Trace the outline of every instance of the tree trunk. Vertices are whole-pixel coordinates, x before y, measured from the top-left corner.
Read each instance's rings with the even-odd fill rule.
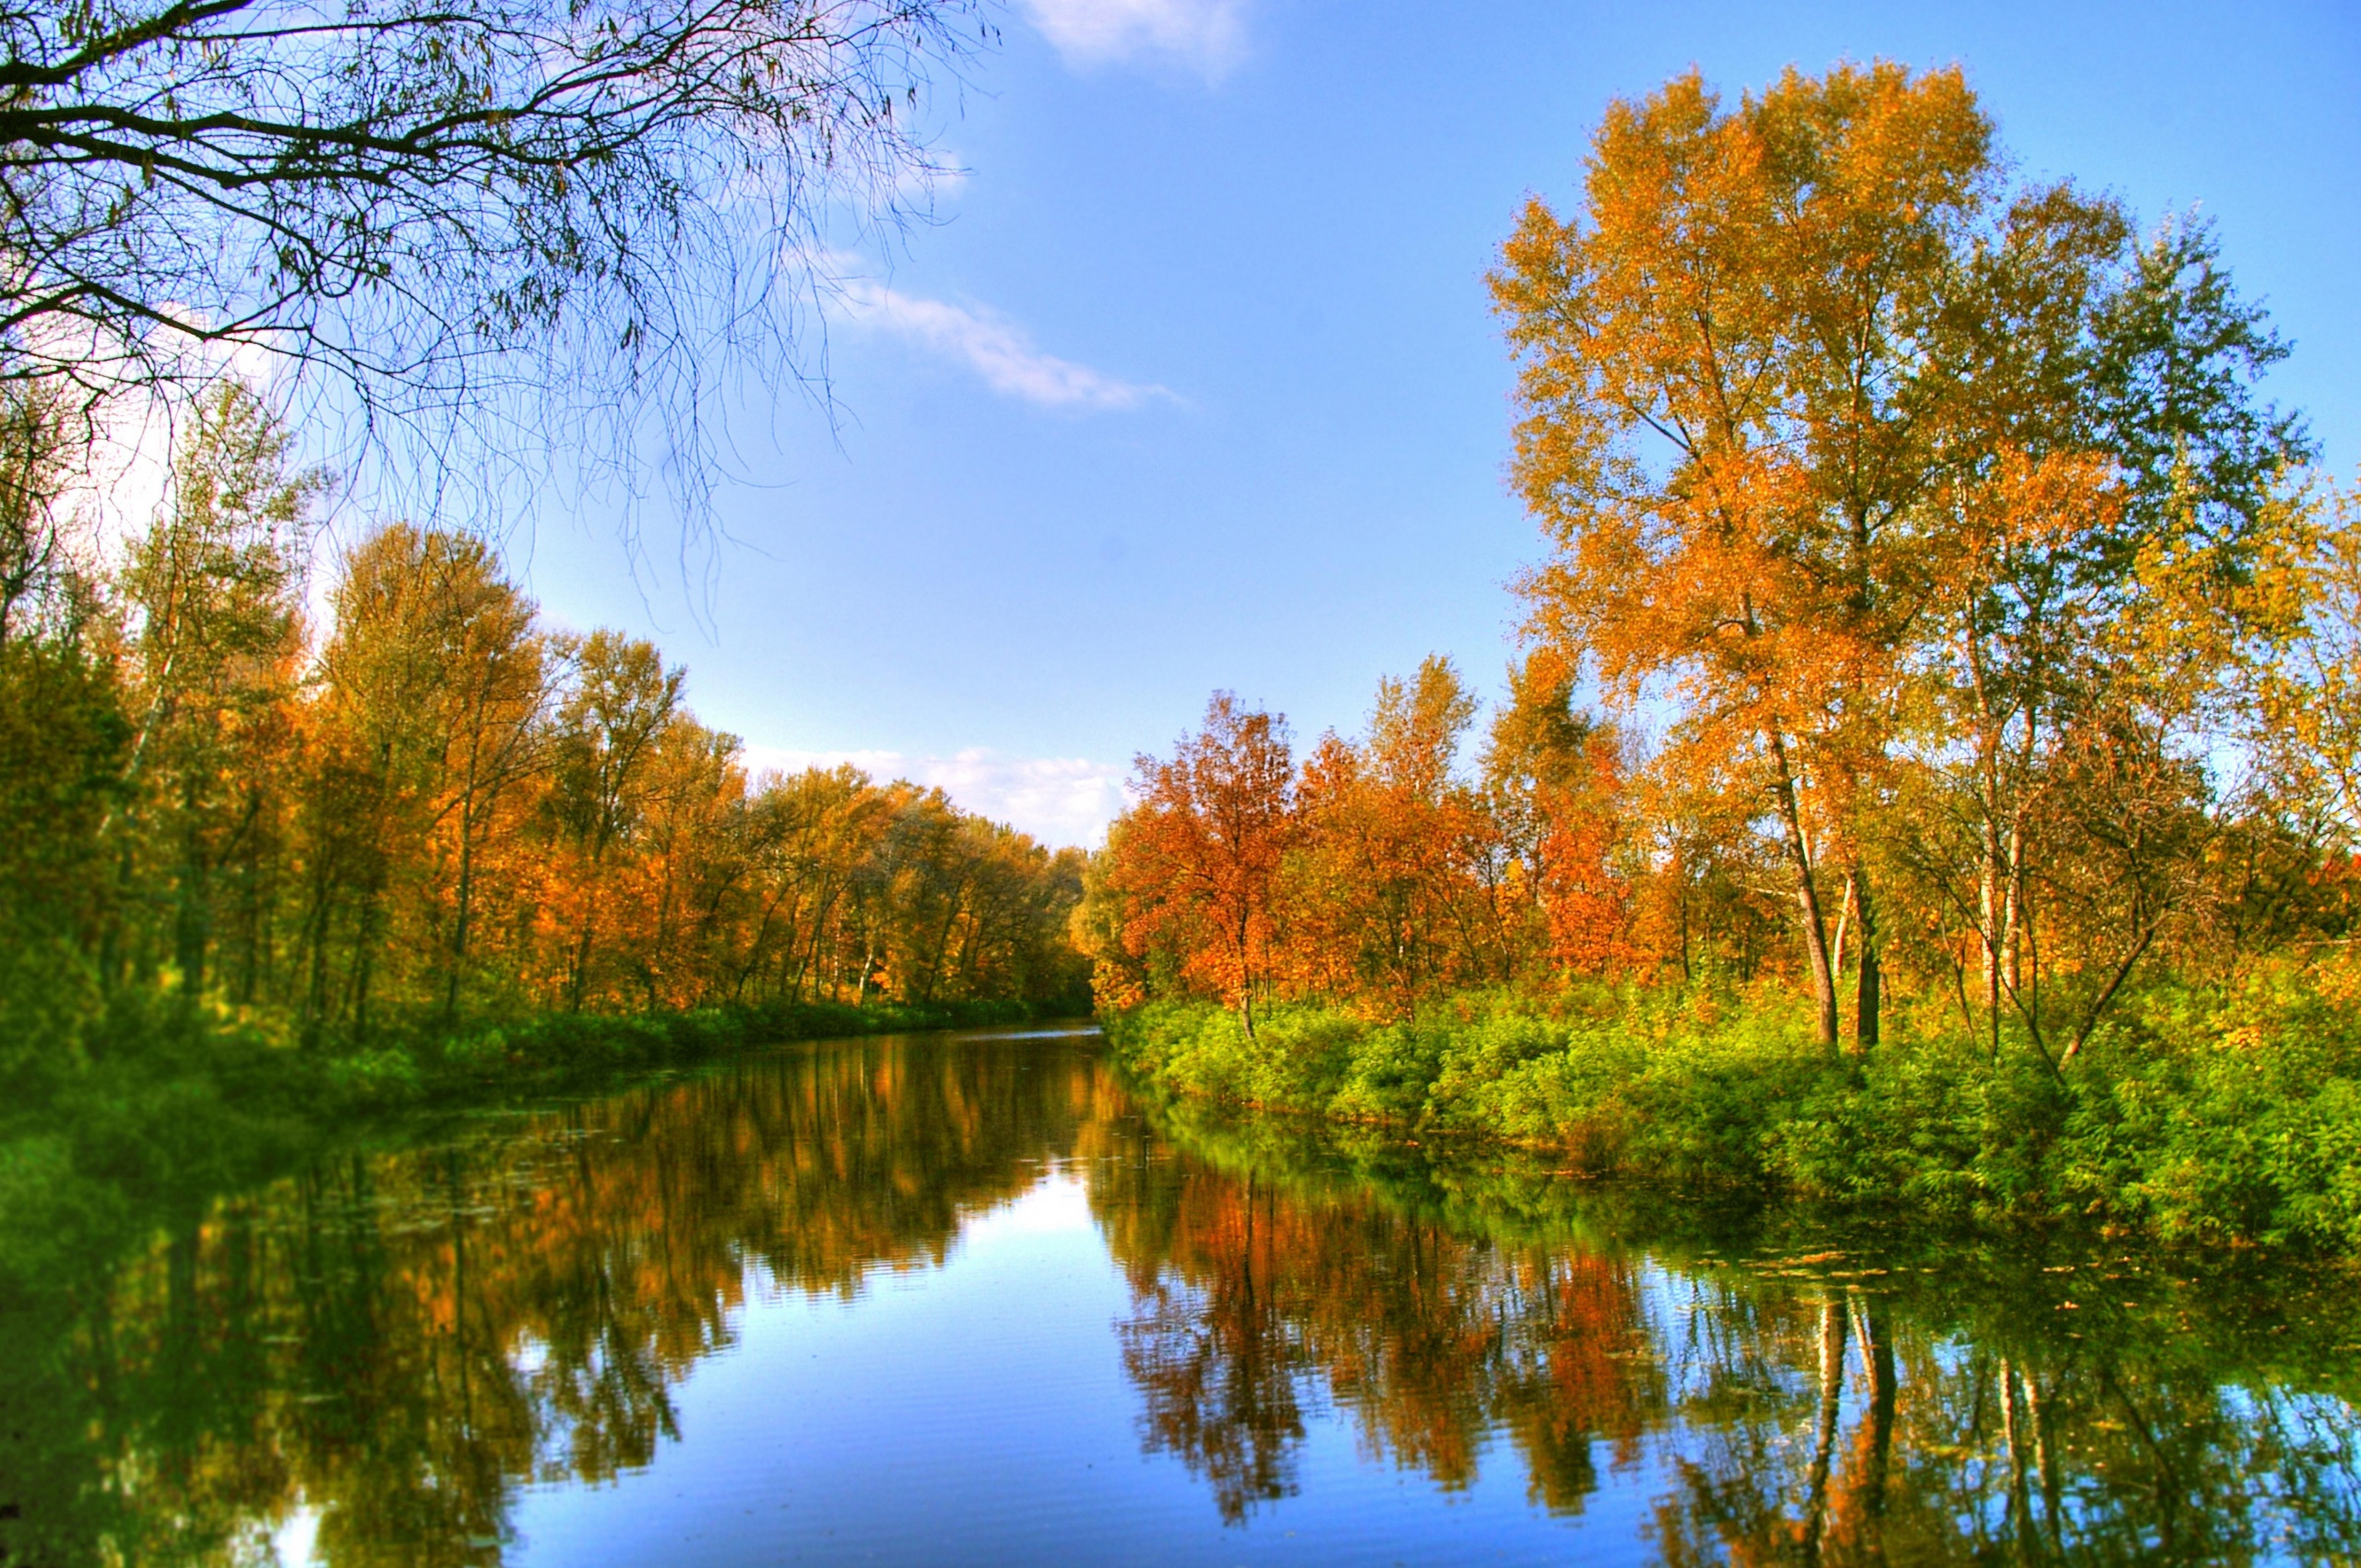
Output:
[[[2018,1553],[2028,1560],[2035,1550],[2036,1538],[2030,1500],[2029,1467],[2026,1461],[2025,1419],[2020,1414],[2016,1372],[2010,1360],[2002,1357],[1998,1363],[2003,1443],[2008,1452],[2010,1467],[2008,1511]]]
[[[1856,1012],[1855,1053],[1865,1054],[1877,1047],[1880,1037],[1881,1004],[1881,968],[1870,885],[1866,872],[1857,868],[1849,873],[1852,898],[1857,914]]]
[[[445,1028],[453,1027],[457,1021],[460,992],[469,940],[474,808],[472,781],[462,802],[459,819],[460,839],[457,884],[455,893],[455,922],[444,1010]]]
[[[1857,1484],[1869,1519],[1880,1519],[1884,1512],[1898,1400],[1898,1382],[1893,1345],[1882,1309],[1873,1301],[1856,1296],[1857,1326],[1870,1384],[1863,1472]]]
[[[1997,1063],[2000,1046],[2002,921],[2003,896],[1997,800],[1987,793],[1982,836],[1979,893],[1984,1002],[1987,1012],[1989,1057]]]
[[[1835,1046],[1839,1038],[1838,1001],[1825,920],[1819,894],[1811,853],[1803,829],[1795,776],[1784,735],[1774,731],[1770,738],[1777,772],[1774,789],[1791,865],[1796,873],[1807,961],[1815,996],[1817,1038],[1824,1045]]]
[[[193,775],[184,790],[183,852],[179,871],[174,926],[175,960],[181,973],[184,991],[190,994],[202,993],[206,981],[206,967],[211,933],[211,869],[202,832],[196,823],[197,788]]]
[[[569,983],[569,1011],[577,1014],[582,1011],[586,996],[588,963],[591,955],[597,909],[595,896],[587,906],[576,945]]]

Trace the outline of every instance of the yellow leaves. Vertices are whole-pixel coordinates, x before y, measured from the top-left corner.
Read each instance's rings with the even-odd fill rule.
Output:
[[[2361,1004],[2361,954],[2349,946],[2318,956],[2311,969],[2313,981],[2324,1002],[2331,1007],[2349,1010]]]
[[[2218,1048],[2226,1052],[2251,1052],[2266,1044],[2266,1037],[2260,1025],[2251,1023],[2235,1028],[2224,1032],[2217,1041]]]
[[[1978,211],[1990,132],[1956,71],[1924,77],[1882,64],[1809,79],[1791,72],[1769,91],[1728,112],[1693,73],[1605,116],[1593,149],[1585,223],[1567,224],[1528,203],[1492,285],[1522,362],[1516,479],[1558,548],[1549,564],[1523,581],[1534,629],[1590,660],[1611,698],[1632,706],[1659,677],[1674,680],[1690,706],[1726,723],[1750,713],[1754,731],[1821,731],[1838,709],[1855,725],[1892,668],[1890,621],[1912,574],[1887,537],[1914,477],[1883,474],[1888,491],[1863,491],[1863,443],[1876,443],[1882,466],[1916,436],[1904,391],[1943,232]],[[1860,402],[1863,357],[1880,361],[1869,378],[1895,384],[1874,407]]]

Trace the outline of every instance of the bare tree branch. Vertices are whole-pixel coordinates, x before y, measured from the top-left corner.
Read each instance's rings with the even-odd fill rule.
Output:
[[[719,443],[714,414],[750,378],[805,380],[815,363],[805,333],[830,213],[893,224],[937,171],[914,117],[929,87],[991,35],[969,0],[78,0],[56,6],[0,6],[0,383],[40,383],[95,403],[127,389],[205,381],[238,354],[275,362],[287,392],[353,457],[377,457],[381,484],[492,489],[539,457],[636,489],[651,466],[693,517],[706,502]]]

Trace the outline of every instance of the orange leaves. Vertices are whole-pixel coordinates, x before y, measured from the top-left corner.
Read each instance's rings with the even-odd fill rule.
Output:
[[[1147,912],[1133,918],[1126,998],[1178,982],[1239,993],[1252,942],[1268,945],[1274,984],[1401,1016],[1448,986],[1651,969],[1750,980],[1801,958],[1823,1042],[1838,1042],[1844,980],[1860,1050],[1877,1041],[1887,957],[1965,996],[1966,968],[1982,969],[1987,1016],[2075,963],[2038,935],[2073,893],[2134,962],[2189,899],[2187,858],[2210,786],[2198,765],[2226,699],[2270,705],[2285,742],[2245,730],[2232,748],[2269,758],[2349,829],[2355,740],[2306,696],[2351,685],[2350,560],[2297,560],[2283,478],[2312,452],[2297,421],[2256,403],[2252,382],[2284,349],[2228,288],[2209,237],[2179,225],[2142,247],[2119,205],[2060,185],[2014,188],[1964,77],[1881,64],[1797,74],[1731,104],[1691,73],[1608,112],[1594,138],[1578,216],[1526,203],[1489,280],[1520,378],[1513,478],[1548,547],[1521,582],[1527,658],[1496,721],[1480,790],[1453,777],[1451,750],[1468,718],[1443,666],[1382,687],[1366,740],[1323,739],[1305,766],[1273,897],[1231,937],[1172,891],[1207,855],[1161,766],[1108,855]],[[1645,742],[1644,754],[1572,708],[1584,682]],[[2302,642],[2318,657],[2272,690],[2260,664]]]
[[[2011,557],[2065,545],[2082,532],[2112,529],[2120,518],[2124,501],[2111,465],[2094,452],[2052,452],[2036,456],[2011,443],[1998,446],[1984,471],[1959,476],[1948,486],[1946,498],[1953,512],[1949,526],[1937,537],[1938,568],[1932,575],[1937,583],[1989,585],[2005,574]]]
[[[1453,761],[1476,706],[1447,660],[1430,657],[1412,682],[1382,681],[1366,742],[1358,747],[1328,735],[1307,768],[1301,795],[1302,841],[1289,875],[1290,909],[1299,911],[1294,969],[1326,992],[1368,997],[1386,1012],[1406,1016],[1423,998],[1449,986],[1501,978],[1482,939],[1488,922],[1477,875],[1490,832],[1478,796],[1453,778]]]
[[[1109,885],[1127,901],[1121,937],[1134,954],[1157,945],[1175,955],[1183,978],[1239,1007],[1251,1022],[1252,1000],[1270,979],[1275,883],[1293,827],[1294,768],[1284,717],[1240,709],[1229,694],[1220,693],[1209,703],[1203,731],[1182,739],[1171,761],[1139,757],[1135,782],[1140,802],[1127,816]]]
[[[1623,968],[1635,955],[1629,935],[1630,883],[1615,870],[1624,829],[1610,809],[1619,783],[1606,759],[1599,760],[1597,786],[1590,790],[1545,785],[1539,792],[1538,806],[1547,826],[1537,855],[1537,897],[1546,919],[1550,958],[1560,971],[1588,976]]]
[[[1264,995],[1311,995],[1356,1004],[1382,1016],[1405,1016],[1453,989],[1616,968],[1628,962],[1624,825],[1615,803],[1621,787],[1615,739],[1571,711],[1571,678],[1545,658],[1525,671],[1496,727],[1481,785],[1459,776],[1456,758],[1477,706],[1449,661],[1430,658],[1412,680],[1382,682],[1365,740],[1325,735],[1295,775],[1270,716],[1240,713],[1227,696],[1216,696],[1204,733],[1185,739],[1173,760],[1141,759],[1138,804],[1113,826],[1075,925],[1097,961],[1099,1001],[1117,1007],[1171,992],[1217,995],[1246,1013]]]
[[[1611,108],[1595,137],[1584,216],[1567,223],[1529,206],[1492,281],[1521,367],[1516,477],[1554,552],[1523,584],[1530,634],[1596,675],[1608,700],[1628,713],[1669,698],[1676,713],[1658,764],[1774,813],[1790,873],[1826,1039],[1835,1035],[1834,980],[1821,882],[1837,873],[1866,901],[1863,814],[1912,715],[1930,590],[1962,564],[1947,487],[1986,472],[1992,432],[2010,418],[2015,377],[1996,374],[1986,305],[2023,270],[1991,259],[2009,245],[2070,257],[2092,230],[2090,203],[2005,208],[1989,125],[1956,69],[1920,76],[1884,63],[1809,77],[1790,70],[1767,90],[1727,107],[1691,73],[1643,101]],[[1978,496],[2013,528],[2089,503],[2088,475],[2070,462],[2043,462]]]

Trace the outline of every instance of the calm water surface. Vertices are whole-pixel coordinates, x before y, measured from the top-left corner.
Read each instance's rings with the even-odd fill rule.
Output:
[[[42,1345],[15,1348],[70,1408],[13,1412],[14,1515],[38,1536],[126,1562],[517,1564],[2352,1561],[2361,1550],[2361,1315],[2346,1279],[2234,1272],[2192,1278],[2089,1243],[2041,1253],[1644,1212],[1497,1156],[1323,1138],[1299,1125],[1145,1110],[1124,1092],[1087,1033],[927,1037],[799,1047],[557,1111],[482,1119],[419,1148],[330,1159],[299,1179],[223,1201],[136,1259]]]

